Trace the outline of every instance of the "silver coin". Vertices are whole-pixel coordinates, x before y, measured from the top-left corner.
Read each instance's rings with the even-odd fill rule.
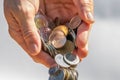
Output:
[[[69,27],[70,29],[74,29],[78,27],[81,23],[81,20],[79,16],[76,16],[72,18],[69,23]]]
[[[63,58],[66,63],[72,66],[77,65],[80,61],[79,57],[77,55],[70,53],[66,53],[68,54],[64,54]]]
[[[59,66],[67,68],[71,66],[69,65],[68,64],[64,62],[63,57],[63,55],[62,54],[58,54],[55,56],[55,60],[56,62]]]

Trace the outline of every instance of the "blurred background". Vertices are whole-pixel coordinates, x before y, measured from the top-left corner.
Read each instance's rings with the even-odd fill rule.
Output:
[[[89,55],[81,62],[77,68],[77,69],[79,72],[79,80],[120,80],[120,4],[119,6],[120,2],[119,0],[94,0],[95,8],[95,17],[96,21],[91,31],[89,39]],[[16,42],[11,39],[9,35],[7,30],[8,30],[7,24],[4,17],[3,10],[3,0],[1,0],[0,5],[0,80],[48,80],[48,69],[42,65],[34,63],[30,57],[16,44]]]

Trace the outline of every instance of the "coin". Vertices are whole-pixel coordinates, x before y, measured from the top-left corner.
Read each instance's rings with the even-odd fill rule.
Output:
[[[48,42],[50,33],[51,33],[51,29],[48,27],[41,27],[39,30],[40,36],[45,40],[43,41]]]
[[[44,18],[46,17],[40,14],[37,14],[35,17],[35,23],[37,28],[46,27],[48,27],[48,22],[46,18]]]
[[[72,70],[74,77],[75,75],[75,80],[78,80],[78,72],[76,70]]]
[[[70,53],[66,53],[68,54],[64,54],[63,58],[66,63],[72,66],[77,65],[78,64],[80,60],[78,56],[74,54]]]
[[[50,43],[56,48],[60,48],[64,46],[66,42],[67,38],[66,40],[66,37],[62,31],[54,31],[50,34],[49,39],[49,43]]]
[[[57,49],[57,52],[61,54],[65,54],[69,52],[72,52],[73,51],[75,47],[73,42],[69,40],[67,40],[65,44],[62,48]]]
[[[80,17],[79,16],[75,16],[70,20],[68,28],[69,27],[71,29],[75,29],[76,28],[80,25],[81,21]]]
[[[60,25],[56,27],[53,29],[53,33],[55,31],[62,31],[66,37],[68,33],[68,27],[64,25]]]
[[[73,73],[71,69],[67,69],[70,76],[65,80],[75,80],[75,75],[74,77]]]
[[[65,80],[69,80],[71,77],[69,70],[70,69],[65,69],[66,74],[65,75]]]
[[[57,78],[54,80],[64,80],[65,75],[63,70],[61,69],[59,69],[54,76]]]
[[[58,54],[55,56],[55,60],[56,62],[59,66],[67,68],[71,66],[69,65],[68,64],[64,62],[63,57],[63,55],[62,54]]]
[[[59,69],[59,67],[57,66],[53,67],[52,66],[49,70],[49,74],[52,75],[54,75]]]

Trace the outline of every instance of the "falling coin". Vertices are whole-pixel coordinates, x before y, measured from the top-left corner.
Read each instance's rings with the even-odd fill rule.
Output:
[[[49,70],[49,74],[52,75],[54,75],[59,69],[59,67],[57,66],[53,67],[52,66]]]
[[[63,58],[65,62],[72,66],[73,65],[77,65],[78,64],[80,60],[78,56],[74,54],[70,53],[66,53],[68,54],[64,54]]]
[[[75,80],[75,75],[74,77],[73,73],[71,69],[67,69],[68,72],[70,76],[65,80]]]
[[[64,80],[64,75],[65,77],[64,72],[62,69],[60,69],[55,73],[54,77],[55,75],[55,79],[53,80]]]
[[[68,68],[69,67],[71,66],[69,65],[68,64],[64,62],[63,57],[63,55],[61,54],[57,54],[55,57],[55,59],[56,63],[62,67]]]
[[[68,28],[69,27],[71,29],[75,29],[76,28],[81,24],[81,20],[79,16],[76,16],[74,17],[70,20]]]
[[[74,77],[75,75],[75,80],[78,80],[78,72],[76,70],[72,70]]]

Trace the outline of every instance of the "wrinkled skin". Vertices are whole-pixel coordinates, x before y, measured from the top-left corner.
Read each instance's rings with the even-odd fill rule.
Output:
[[[74,53],[78,55],[80,58],[81,59],[87,56],[88,50],[88,38],[89,32],[91,28],[91,25],[94,21],[92,14],[93,14],[93,1],[91,0],[45,0],[45,5],[43,1],[44,0],[4,0],[4,12],[6,19],[8,23],[9,29],[9,33],[14,40],[30,55],[35,62],[40,63],[46,66],[46,67],[50,67],[54,65],[55,65],[55,61],[46,53],[41,49],[42,45],[41,46],[41,41],[35,25],[34,20],[35,15],[38,11],[42,9],[46,16],[52,19],[53,21],[57,16],[63,23],[70,20],[73,16],[78,15],[79,15],[82,20],[83,20],[82,24],[78,27],[77,33],[76,44],[78,48],[74,50]]]

